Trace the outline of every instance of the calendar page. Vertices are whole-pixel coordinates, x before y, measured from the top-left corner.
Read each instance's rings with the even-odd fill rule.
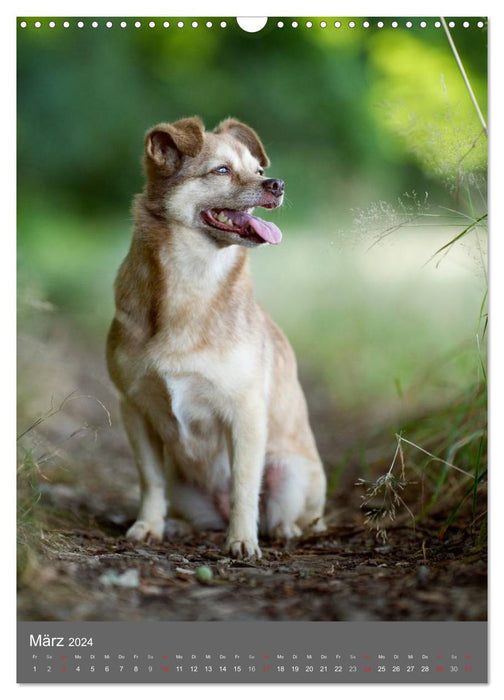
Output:
[[[483,17],[134,17],[17,17],[18,258],[17,683],[487,683],[487,19]]]

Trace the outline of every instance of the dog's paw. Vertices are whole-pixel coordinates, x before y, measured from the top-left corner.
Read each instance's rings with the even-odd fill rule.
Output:
[[[323,532],[327,530],[327,526],[324,520],[321,516],[320,518],[318,518],[310,524],[310,528],[309,528],[312,533],[319,533]]]
[[[165,523],[163,518],[159,520],[146,521],[144,520],[137,520],[128,530],[126,534],[127,539],[134,541],[140,541],[151,540],[160,542],[163,538]]]
[[[260,549],[256,538],[245,538],[241,539],[233,538],[228,538],[226,545],[226,552],[228,552],[232,558],[239,559],[255,559],[253,558],[262,559],[262,553]]]
[[[273,528],[270,534],[272,539],[281,540],[287,540],[301,536],[302,532],[299,526],[294,523],[281,523],[274,528]]]

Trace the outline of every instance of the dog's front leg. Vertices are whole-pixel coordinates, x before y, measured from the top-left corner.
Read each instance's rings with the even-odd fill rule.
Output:
[[[133,450],[140,479],[141,495],[141,503],[136,522],[130,527],[126,535],[128,539],[140,541],[150,538],[154,540],[162,540],[165,526],[165,516],[167,511],[166,486],[163,458],[163,445],[158,435],[154,433],[152,427],[140,413],[124,399],[121,403],[121,410],[124,424]]]
[[[259,498],[266,446],[267,428],[266,409],[263,396],[249,396],[242,399],[233,417],[230,439],[231,477],[231,496],[230,521],[227,538],[226,549],[235,558],[255,557],[261,558],[261,552],[258,543]]]

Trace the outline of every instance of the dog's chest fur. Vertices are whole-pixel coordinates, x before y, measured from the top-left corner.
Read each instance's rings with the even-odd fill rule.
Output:
[[[236,396],[245,391],[252,375],[257,359],[253,355],[253,349],[244,343],[221,353],[211,348],[184,359],[174,358],[167,352],[162,355],[156,354],[156,360],[145,365],[145,370],[140,372],[130,390],[130,395],[137,405],[141,405],[156,431],[161,437],[177,469],[184,478],[205,488],[213,490],[226,487],[229,477],[229,426],[233,419],[231,406],[235,403]]]
[[[225,487],[229,477],[230,469],[226,438],[226,431],[221,409],[222,399],[215,395],[215,385],[200,375],[188,374],[175,376],[167,374],[162,378],[170,408],[169,412],[161,412],[161,415],[171,417],[163,427],[171,438],[164,443],[170,445],[171,456],[180,471],[187,480],[195,482],[208,489],[213,490]]]

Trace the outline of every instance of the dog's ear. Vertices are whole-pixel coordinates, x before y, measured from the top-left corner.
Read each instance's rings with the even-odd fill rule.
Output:
[[[247,147],[251,153],[259,162],[262,167],[268,167],[270,163],[269,159],[265,152],[263,144],[254,130],[245,124],[234,119],[226,119],[217,126],[214,130],[215,134],[228,133]]]
[[[198,117],[192,117],[177,121],[171,124],[165,123],[158,124],[147,133],[145,140],[145,154],[147,163],[152,163],[167,174],[173,174],[178,167],[183,156],[195,157],[202,150],[204,135],[204,125]]]

